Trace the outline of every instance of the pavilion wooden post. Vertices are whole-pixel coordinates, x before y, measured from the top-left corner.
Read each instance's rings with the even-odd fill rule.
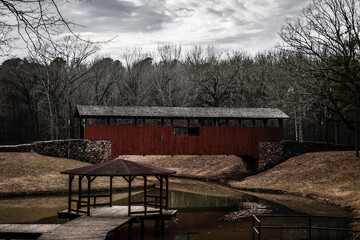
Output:
[[[112,184],[113,180],[113,176],[110,176],[110,196],[109,194],[110,207],[112,207],[112,197],[113,189]]]
[[[90,216],[90,204],[91,188],[91,176],[87,176],[88,185],[87,194],[87,216]]]
[[[147,176],[143,176],[144,180],[144,213],[146,217],[147,214]]]
[[[74,175],[69,175],[69,186],[68,201],[68,214],[72,213],[71,212],[72,198],[72,182],[74,178]]]
[[[83,176],[79,176],[78,187],[78,196],[77,209],[76,207],[77,211],[77,216],[79,213],[80,208],[81,210],[81,205],[82,197],[81,199],[82,195],[81,197],[82,193],[82,180]]]
[[[129,184],[128,197],[128,216],[130,216],[131,212],[131,185],[132,179],[131,181],[131,176],[129,176],[129,182],[128,180]]]
[[[160,179],[160,214],[162,214],[163,206],[163,177],[161,174]]]
[[[131,177],[130,175],[128,180],[125,176],[122,177],[129,183],[128,198],[128,216],[132,215],[131,214],[131,182],[134,180],[135,176]]]
[[[170,177],[166,176],[165,175],[166,185],[166,202],[165,209],[168,210],[168,198],[169,200],[168,193],[168,178]]]

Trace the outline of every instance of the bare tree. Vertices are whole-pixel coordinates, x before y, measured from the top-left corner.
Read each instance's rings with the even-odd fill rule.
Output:
[[[287,25],[283,27],[280,35],[291,51],[296,51],[316,60],[312,66],[311,74],[319,79],[325,79],[330,82],[327,97],[331,103],[332,111],[336,112],[344,122],[348,126],[354,130],[356,155],[359,156],[358,149],[358,130],[359,94],[358,87],[360,83],[360,2],[356,0],[313,0],[311,4],[303,10],[301,18],[288,20]],[[353,111],[353,115],[348,113]]]
[[[223,107],[227,107],[234,106],[236,91],[236,83],[241,65],[237,64],[227,56],[227,59],[222,59],[223,52],[217,50],[209,46],[203,54],[201,48],[194,49],[187,58],[189,62],[187,68],[191,73],[197,89],[197,96],[195,105],[200,106]]]
[[[186,103],[188,94],[186,92],[187,88],[184,83],[184,80],[179,72],[182,70],[181,55],[181,45],[167,44],[162,46],[158,45],[158,50],[157,52],[160,57],[160,62],[155,65],[155,70],[153,78],[154,92],[155,90],[154,96],[156,104],[160,106],[169,106],[182,105]],[[184,96],[180,97],[180,94],[183,90]]]
[[[61,0],[57,1],[51,0],[0,0],[0,14],[1,18],[0,23],[0,54],[2,55],[6,54],[8,49],[12,47],[12,41],[15,39],[22,39],[27,46],[37,50],[46,44],[56,45],[56,43],[52,40],[65,30],[73,33],[70,27],[74,23],[64,18],[59,8],[59,4],[64,4],[68,2],[67,0]]]
[[[128,50],[122,55],[125,60],[125,66],[126,72],[124,77],[125,78],[118,82],[118,86],[120,91],[122,95],[121,105],[129,105],[133,106],[140,105],[149,104],[149,100],[148,98],[152,89],[151,82],[152,63],[153,61],[151,54],[142,52],[144,51],[140,48],[136,48],[132,50],[133,51]]]
[[[125,69],[124,68],[119,60],[114,61],[113,59],[109,58],[103,58],[95,61],[92,66],[90,75],[89,80],[86,84],[86,88],[88,93],[86,97],[87,104],[94,105],[116,105],[119,101],[119,97],[120,93],[118,88],[116,87],[118,83],[123,81]]]
[[[69,138],[74,137],[74,127],[73,116],[74,102],[73,95],[84,83],[86,81],[91,69],[88,65],[89,58],[99,50],[99,46],[89,42],[84,42],[72,35],[66,36],[56,41],[56,48],[46,45],[39,49],[39,58],[35,59],[40,63],[39,74],[39,80],[46,98],[45,102],[47,103],[49,116],[51,137],[57,139],[60,135],[60,128],[64,128],[67,133],[62,132],[61,136]],[[68,125],[68,127],[64,127],[64,125]]]

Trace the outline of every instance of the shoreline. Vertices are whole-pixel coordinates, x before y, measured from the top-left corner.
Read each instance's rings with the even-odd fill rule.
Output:
[[[245,175],[249,175],[241,158],[234,156],[176,156],[172,157],[166,156],[125,156],[126,159],[137,162],[170,169],[177,171],[177,175],[170,178],[197,180],[216,183],[242,191],[252,193],[274,194],[278,195],[302,197],[341,207],[350,211],[354,217],[358,217],[360,212],[360,199],[356,200],[360,194],[360,189],[356,183],[360,183],[360,163],[359,159],[352,158],[352,152],[320,152],[304,154],[290,159],[264,172],[245,177]],[[45,180],[50,187],[46,188],[40,186],[36,186],[32,188],[16,188],[17,184],[0,192],[0,197],[5,198],[33,196],[59,196],[67,194],[66,182],[59,184],[59,179],[55,179],[57,181],[49,183]],[[75,160],[48,157],[32,153],[25,153],[33,155],[27,155],[23,158],[28,162],[29,156],[36,158],[43,157],[45,162],[44,165],[49,165],[57,162],[70,161],[66,168],[75,164],[85,164]],[[94,191],[99,192],[107,191],[107,184],[102,182]],[[127,189],[126,185],[114,186],[115,191],[122,192]],[[52,169],[53,173],[52,178],[59,178],[59,169]],[[4,185],[13,183],[12,179],[1,182]],[[134,190],[141,189],[141,185],[139,181],[139,185],[134,186]],[[33,184],[40,180],[35,175]],[[232,178],[236,172],[238,173],[238,178]],[[0,155],[0,160],[9,160]],[[47,168],[41,174],[47,174]],[[25,181],[23,185],[31,186]],[[340,165],[344,168],[338,171]],[[21,164],[18,161],[13,164]],[[10,157],[9,162],[13,161]],[[23,181],[21,177],[19,181]],[[301,182],[300,186],[297,182]],[[297,168],[304,172],[295,169]]]

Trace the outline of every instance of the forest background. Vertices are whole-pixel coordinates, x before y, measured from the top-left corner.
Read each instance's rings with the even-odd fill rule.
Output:
[[[0,65],[0,144],[26,143],[40,140],[78,138],[78,122],[75,118],[75,105],[128,106],[170,106],[193,107],[264,107],[279,108],[291,117],[284,122],[284,139],[302,141],[314,141],[350,145],[354,144],[354,131],[358,131],[356,126],[359,94],[358,88],[360,75],[359,54],[360,43],[359,36],[360,23],[358,2],[350,0],[316,0],[302,12],[302,23],[299,19],[287,22],[280,34],[286,44],[273,50],[251,55],[244,51],[229,51],[210,46],[197,45],[186,51],[182,49],[181,44],[172,43],[159,45],[156,52],[145,52],[140,48],[124,51],[122,61],[97,55],[102,44],[83,40],[74,34],[44,42],[32,42],[28,47],[29,53],[27,58],[9,58]],[[337,51],[332,48],[332,43],[339,44],[347,52]],[[347,24],[346,20],[353,15],[355,22]],[[310,47],[302,40],[307,38],[310,42]],[[310,32],[306,31],[306,26],[311,27]],[[339,15],[342,11],[346,19]],[[314,30],[314,22],[319,28]],[[336,21],[331,25],[334,16]],[[340,24],[338,32],[336,24]],[[322,34],[321,38],[315,38]]]

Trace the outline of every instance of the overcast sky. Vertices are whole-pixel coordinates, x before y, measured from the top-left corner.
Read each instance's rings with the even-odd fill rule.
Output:
[[[94,0],[90,1],[73,1],[61,7],[64,16],[85,27],[76,26],[74,30],[84,38],[90,38],[91,40],[102,41],[117,37],[102,48],[101,54],[107,56],[118,59],[125,50],[140,47],[147,51],[155,51],[158,45],[170,43],[181,44],[184,50],[195,45],[210,45],[221,49],[244,50],[252,54],[264,50],[273,49],[276,43],[280,41],[278,34],[286,18],[298,16],[302,9],[309,4],[310,0],[199,0],[195,1],[189,0],[127,0]]]

